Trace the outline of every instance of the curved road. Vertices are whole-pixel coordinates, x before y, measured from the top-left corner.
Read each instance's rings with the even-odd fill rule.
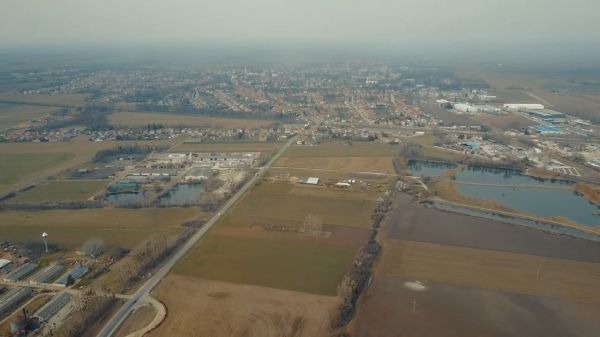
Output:
[[[291,137],[279,151],[270,159],[268,163],[261,168],[234,196],[230,198],[220,210],[206,223],[173,255],[166,262],[144,285],[139,288],[105,325],[102,330],[98,333],[97,337],[108,337],[112,336],[119,326],[127,317],[138,302],[141,299],[148,295],[168,273],[177,262],[194,247],[194,246],[211,228],[221,217],[225,213],[250,189],[261,179],[264,174],[281,155],[294,141],[296,137]]]

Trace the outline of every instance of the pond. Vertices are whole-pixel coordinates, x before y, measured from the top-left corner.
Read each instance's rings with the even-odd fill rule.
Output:
[[[159,205],[168,206],[183,206],[197,204],[204,190],[201,184],[181,184],[176,186],[158,200]]]
[[[469,166],[456,175],[456,180],[474,183],[502,185],[547,185],[568,187],[574,183],[571,181],[556,179],[542,179],[524,175],[516,170],[493,168],[477,166]]]
[[[133,206],[137,206],[142,205],[145,199],[145,196],[143,192],[132,192],[128,193],[113,193],[106,196],[106,200],[114,205],[124,207]]]
[[[408,160],[408,167],[412,175],[422,177],[437,177],[447,170],[455,168],[456,166],[452,164],[435,162],[428,161]]]
[[[571,190],[546,189],[526,187],[495,187],[476,185],[459,184],[458,191],[464,195],[481,199],[489,199],[494,200],[515,210],[526,212],[532,215],[538,215],[548,217],[560,216],[584,225],[593,226],[600,226],[600,216],[596,215],[600,208],[588,201]]]

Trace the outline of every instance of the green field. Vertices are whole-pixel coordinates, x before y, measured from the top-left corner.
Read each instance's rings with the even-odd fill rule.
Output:
[[[215,235],[210,235],[197,246],[192,253],[175,267],[174,272],[178,274],[228,282],[248,284],[320,294],[333,295],[346,270],[350,265],[354,255],[354,249],[326,245],[314,243],[277,241],[253,238],[244,238]]]
[[[101,238],[109,245],[117,245],[131,248],[148,236],[159,233],[166,234],[174,234],[181,230],[180,224],[198,213],[198,211],[191,208],[162,208],[132,209],[106,208],[100,209],[29,211],[6,211],[0,212],[0,239],[16,241],[41,240],[41,233],[48,232],[50,242],[58,243],[69,249],[78,247],[90,238]]]
[[[0,154],[0,186],[4,186],[9,185],[18,181],[22,178],[37,171],[45,169],[61,163],[74,157],[74,155],[69,153],[12,153],[10,154]]]
[[[58,109],[54,107],[37,106],[18,104],[14,104],[0,103],[0,130],[8,129],[21,123],[29,121],[41,116],[55,112]]]
[[[28,202],[63,201],[84,201],[95,195],[98,191],[107,186],[110,181],[108,180],[97,180],[95,181],[51,181],[24,192],[20,193],[13,199],[10,201],[19,202]]]

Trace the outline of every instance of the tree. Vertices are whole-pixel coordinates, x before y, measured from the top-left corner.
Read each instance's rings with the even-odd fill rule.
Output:
[[[214,177],[210,177],[204,181],[203,184],[204,190],[207,192],[212,192],[218,189],[224,185],[224,183],[221,179]]]
[[[73,285],[75,281],[75,280],[71,274],[69,274],[67,278],[66,285],[67,287]]]
[[[81,249],[83,253],[93,258],[103,253],[105,248],[105,245],[103,240],[98,238],[93,238],[84,243]]]
[[[217,209],[219,205],[220,198],[216,194],[211,192],[203,193],[200,199],[200,206],[203,211],[210,212],[217,210]]]

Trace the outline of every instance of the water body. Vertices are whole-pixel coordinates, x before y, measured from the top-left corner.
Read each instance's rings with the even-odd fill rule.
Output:
[[[412,175],[422,177],[438,177],[447,170],[455,168],[456,166],[452,164],[426,161],[409,160],[408,163],[409,170],[410,170]]]
[[[130,193],[120,193],[108,194],[106,198],[108,202],[112,203],[114,205],[124,207],[133,206],[137,206],[142,205],[145,199],[145,196],[143,192],[134,192]]]
[[[464,195],[481,199],[489,199],[494,200],[513,209],[526,212],[533,215],[537,215],[549,217],[557,216],[561,216],[581,224],[595,227],[600,225],[600,216],[594,215],[595,212],[599,212],[600,208],[570,190],[553,190],[523,187],[496,187],[458,184],[458,192]]]
[[[522,174],[516,170],[492,168],[477,166],[469,166],[456,175],[456,180],[474,183],[506,185],[531,185],[548,186],[567,187],[574,184],[574,182],[560,179],[543,179],[527,176]]]
[[[204,190],[201,184],[184,184],[176,186],[158,200],[158,204],[165,206],[181,206],[197,204]]]

